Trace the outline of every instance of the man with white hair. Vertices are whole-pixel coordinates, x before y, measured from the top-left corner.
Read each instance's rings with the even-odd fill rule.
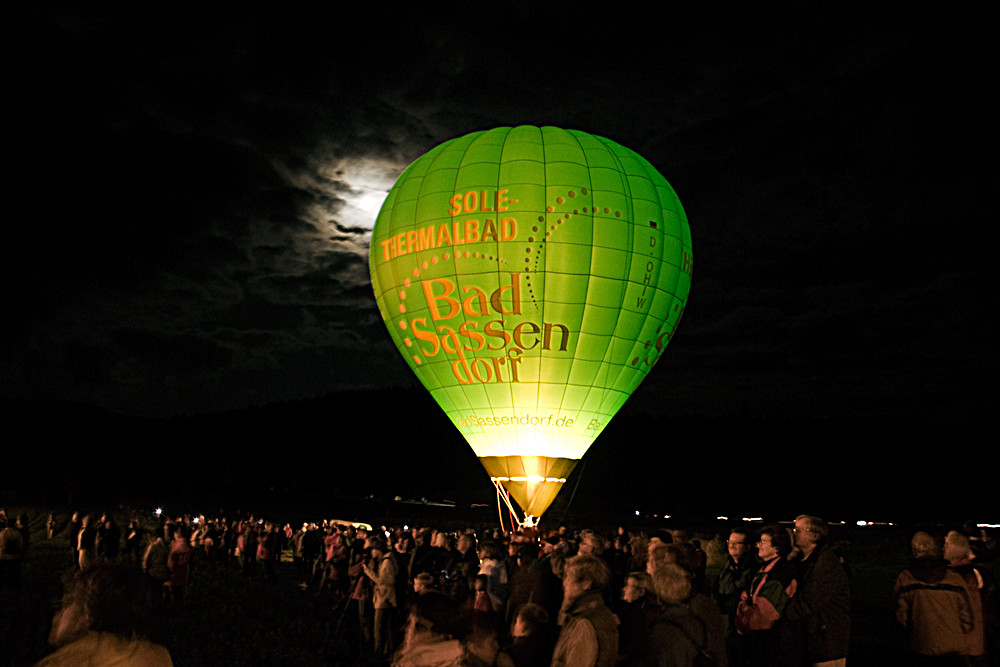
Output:
[[[786,608],[785,617],[798,642],[789,646],[792,656],[804,651],[802,663],[825,667],[841,667],[845,665],[849,647],[850,621],[849,613],[850,595],[848,578],[839,558],[833,551],[829,543],[827,524],[820,518],[801,514],[795,521],[794,541],[800,555],[796,563],[798,586],[796,593]]]
[[[894,593],[897,605],[897,620],[908,630],[911,648],[916,658],[928,661],[952,661],[960,664],[967,642],[966,637],[972,629],[972,613],[967,594],[960,576],[948,570],[942,557],[940,544],[930,533],[918,532],[911,539],[912,560],[896,579]]]
[[[965,586],[971,607],[974,627],[967,637],[966,659],[970,666],[987,665],[986,628],[986,618],[984,612],[984,600],[989,600],[995,590],[995,581],[988,570],[977,566],[969,536],[952,529],[945,537],[943,554],[949,569],[961,577]]]

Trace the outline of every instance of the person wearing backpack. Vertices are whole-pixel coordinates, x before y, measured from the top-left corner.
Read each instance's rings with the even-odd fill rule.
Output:
[[[715,667],[723,663],[709,649],[711,642],[706,624],[688,608],[687,601],[691,595],[691,579],[683,568],[672,563],[661,563],[652,574],[653,588],[662,606],[662,610],[651,624],[646,640],[633,660],[627,664],[643,667]]]

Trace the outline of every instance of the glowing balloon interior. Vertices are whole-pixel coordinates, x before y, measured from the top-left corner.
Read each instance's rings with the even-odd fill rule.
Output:
[[[578,131],[520,125],[473,133],[441,144],[408,166],[391,189],[374,225],[370,254],[370,269],[376,299],[392,339],[416,375],[466,439],[495,482],[500,481],[526,514],[541,517],[582,455],[654,365],[679,323],[690,287],[692,264],[690,229],[683,209],[672,187],[644,158],[612,141]]]

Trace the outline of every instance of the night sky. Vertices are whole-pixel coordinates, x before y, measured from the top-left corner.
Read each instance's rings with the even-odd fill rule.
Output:
[[[765,473],[770,493],[865,494],[857,505],[886,511],[898,504],[897,485],[946,498],[957,514],[984,498],[981,467],[956,453],[980,459],[997,430],[995,145],[992,42],[982,17],[924,15],[800,2],[732,10],[675,7],[655,16],[561,2],[514,3],[473,11],[467,2],[419,12],[386,5],[308,7],[231,5],[100,10],[42,1],[17,9],[9,19],[7,232],[2,247],[7,294],[0,360],[0,389],[9,425],[30,405],[45,407],[68,432],[80,407],[145,420],[254,412],[285,403],[318,407],[327,430],[295,435],[322,449],[344,440],[397,443],[404,428],[415,429],[447,458],[463,442],[447,423],[409,407],[417,384],[391,344],[376,310],[368,275],[367,247],[380,200],[403,168],[434,145],[469,132],[508,124],[556,125],[608,137],[648,158],[676,189],[691,223],[695,262],[693,285],[684,318],[666,353],[591,454],[606,475],[626,479],[646,459],[645,500],[668,493],[673,476],[711,476],[724,490]],[[388,401],[371,412],[385,421],[346,438],[341,418],[369,399]],[[29,440],[49,446],[58,434],[46,432]],[[867,472],[850,477],[862,459]]]

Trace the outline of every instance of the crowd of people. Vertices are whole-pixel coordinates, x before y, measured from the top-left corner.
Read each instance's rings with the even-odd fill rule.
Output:
[[[86,591],[88,578],[110,580],[121,574],[92,574],[110,564],[131,564],[132,572],[141,572],[152,619],[168,608],[182,609],[193,563],[213,562],[269,584],[277,582],[277,563],[283,552],[292,560],[282,577],[293,577],[305,595],[324,596],[338,630],[355,634],[362,652],[375,661],[399,666],[452,665],[503,667],[621,665],[753,667],[846,664],[850,638],[850,598],[847,566],[833,549],[825,521],[804,514],[790,527],[774,524],[752,530],[742,524],[724,538],[696,539],[683,530],[606,534],[585,530],[443,530],[428,527],[387,529],[334,521],[289,525],[250,516],[234,521],[187,516],[163,521],[146,535],[137,519],[121,531],[111,516],[74,515],[69,529],[71,558]],[[913,562],[895,584],[899,621],[910,633],[913,660],[975,665],[996,664],[995,545],[954,530],[944,540],[923,532],[913,537]],[[121,650],[121,641],[96,643],[93,631],[55,633],[53,641],[88,638],[87,650]],[[163,661],[157,646],[139,645]]]

